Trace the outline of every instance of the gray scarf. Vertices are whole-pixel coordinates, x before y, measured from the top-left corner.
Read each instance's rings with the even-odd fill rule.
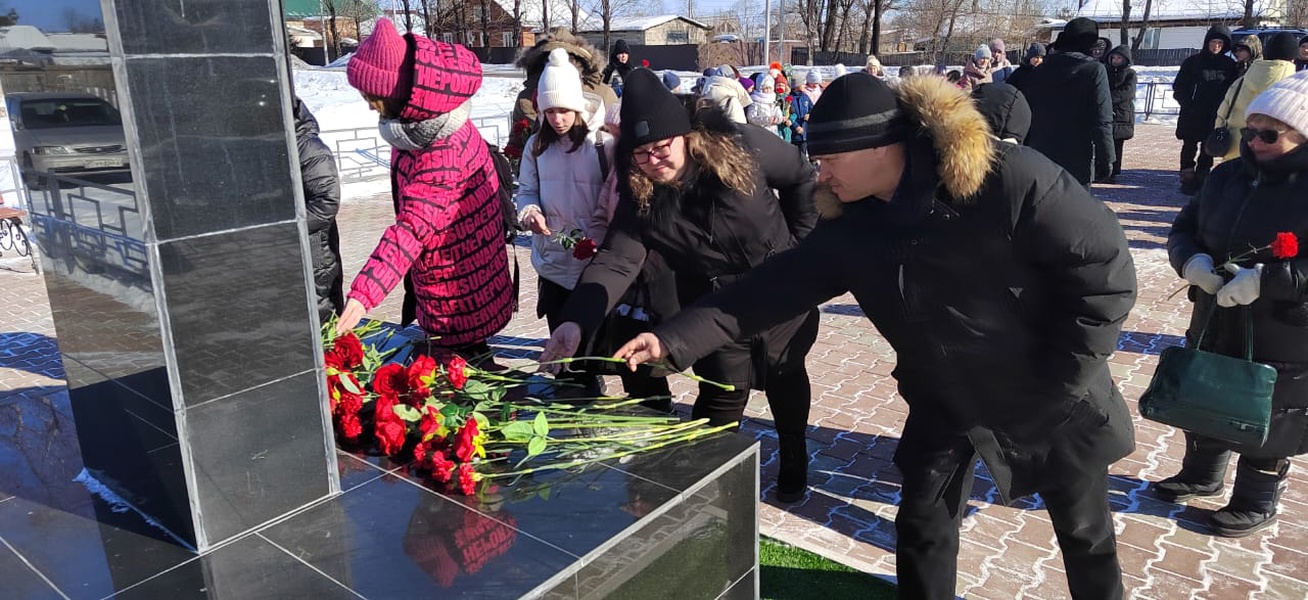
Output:
[[[437,140],[446,138],[458,131],[467,121],[470,115],[470,103],[466,101],[452,111],[427,120],[412,122],[408,122],[397,119],[380,118],[379,131],[382,138],[397,149],[407,151],[417,151],[425,149]]]

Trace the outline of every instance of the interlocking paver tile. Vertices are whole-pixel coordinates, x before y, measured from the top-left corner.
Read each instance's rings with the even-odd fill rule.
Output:
[[[900,478],[891,460],[908,411],[889,376],[895,365],[893,353],[848,295],[823,306],[821,331],[808,360],[814,399],[809,438],[813,461],[812,492],[803,503],[783,507],[769,502],[776,469],[776,441],[765,400],[755,393],[741,431],[761,440],[764,499],[759,522],[763,533],[859,568],[893,576],[894,517]],[[1308,582],[1308,463],[1296,458],[1279,525],[1243,541],[1216,540],[1206,533],[1205,518],[1226,502],[1226,497],[1197,501],[1183,508],[1152,497],[1145,484],[1179,470],[1185,440],[1177,431],[1135,417],[1137,450],[1112,467],[1110,503],[1115,509],[1128,595],[1140,598],[1307,598]],[[1152,375],[1161,349],[1181,343],[1191,307],[1182,295],[1168,298],[1181,284],[1166,260],[1165,245],[1168,226],[1187,199],[1175,191],[1175,163],[1179,145],[1168,126],[1141,125],[1125,152],[1125,170],[1118,183],[1093,189],[1119,216],[1132,246],[1141,293],[1110,366],[1132,410]],[[1027,498],[1002,507],[984,470],[979,468],[970,510],[964,521],[959,562],[958,592],[969,598],[1067,598],[1061,560],[1043,504]],[[40,276],[20,269],[0,269],[0,405],[7,396],[63,386],[63,375],[46,291]],[[339,217],[347,279],[357,273],[394,215],[388,196],[346,200]],[[534,357],[548,334],[545,322],[535,319],[535,279],[524,237],[515,249],[522,268],[522,310],[493,342],[504,354],[521,359]],[[671,383],[681,414],[687,414],[695,386],[677,377]],[[372,315],[393,321],[399,317],[399,295],[392,295]]]

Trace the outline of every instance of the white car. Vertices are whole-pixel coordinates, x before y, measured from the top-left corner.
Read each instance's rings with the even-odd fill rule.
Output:
[[[13,126],[16,145],[22,171],[29,184],[37,183],[35,173],[78,174],[128,170],[130,166],[125,143],[125,135],[119,111],[106,101],[89,93],[14,93],[6,95],[5,101]]]

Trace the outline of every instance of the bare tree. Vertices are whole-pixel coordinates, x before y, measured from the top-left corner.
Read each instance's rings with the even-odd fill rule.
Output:
[[[550,0],[540,0],[541,4],[541,22],[542,20],[541,30],[547,32],[550,30],[549,4]]]
[[[1133,52],[1138,51],[1143,43],[1145,35],[1149,26],[1153,0],[1145,0],[1141,21],[1135,38],[1132,43],[1131,48]]]
[[[1129,27],[1131,7],[1131,0],[1122,0],[1122,13],[1119,27],[1120,43],[1124,45],[1128,44],[1130,40],[1129,31]]]
[[[375,18],[381,14],[380,8],[374,0],[335,0],[339,5],[338,11],[340,16],[353,22],[355,35],[362,37],[362,22]]]
[[[883,15],[890,11],[894,10],[898,7],[893,0],[859,0],[863,13],[863,23],[859,33],[858,52],[864,54],[875,54],[879,52],[881,41],[881,29]]]
[[[1284,14],[1284,26],[1299,28],[1308,27],[1308,2],[1288,2]]]
[[[96,15],[85,15],[80,11],[74,7],[69,6],[64,8],[61,12],[61,20],[69,33],[104,33],[105,29],[102,19]],[[14,15],[14,22],[17,18],[11,9],[10,13]],[[6,17],[0,16],[0,22]]]
[[[569,0],[569,7],[571,15],[571,31],[575,32],[580,30],[580,13],[582,12],[580,0]]]
[[[513,19],[513,40],[515,48],[520,48],[524,44],[521,36],[522,24],[522,0],[514,0],[512,17]]]
[[[421,13],[424,27],[424,32],[429,36],[433,35],[434,31],[432,19],[432,13],[430,9],[430,0],[418,0],[419,4],[419,9]]]
[[[402,7],[406,31],[412,31],[412,17],[411,0],[402,0]]]
[[[633,14],[639,6],[641,0],[597,0],[593,12],[598,13],[602,30],[602,40],[601,51],[608,52],[610,48],[612,25],[614,18]]]
[[[697,12],[697,0],[685,0],[684,6],[685,8],[685,17],[694,19]]]
[[[1255,14],[1254,6],[1255,0],[1244,0],[1244,11],[1241,23],[1244,27],[1256,27],[1260,19],[1258,15]]]
[[[15,9],[11,8],[6,13],[0,14],[0,26],[10,26],[17,25],[19,21],[19,15]],[[0,2],[0,10],[4,10],[8,2]]]
[[[326,31],[329,35],[325,45],[328,52],[328,63],[335,61],[341,55],[341,45],[337,22],[340,6],[344,0],[322,0],[322,7],[326,12],[328,17]]]

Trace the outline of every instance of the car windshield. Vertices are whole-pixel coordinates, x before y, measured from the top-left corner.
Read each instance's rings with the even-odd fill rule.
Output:
[[[21,104],[21,118],[24,127],[28,129],[46,129],[72,127],[101,126],[122,126],[120,113],[106,101],[95,98],[51,98],[23,100]]]

